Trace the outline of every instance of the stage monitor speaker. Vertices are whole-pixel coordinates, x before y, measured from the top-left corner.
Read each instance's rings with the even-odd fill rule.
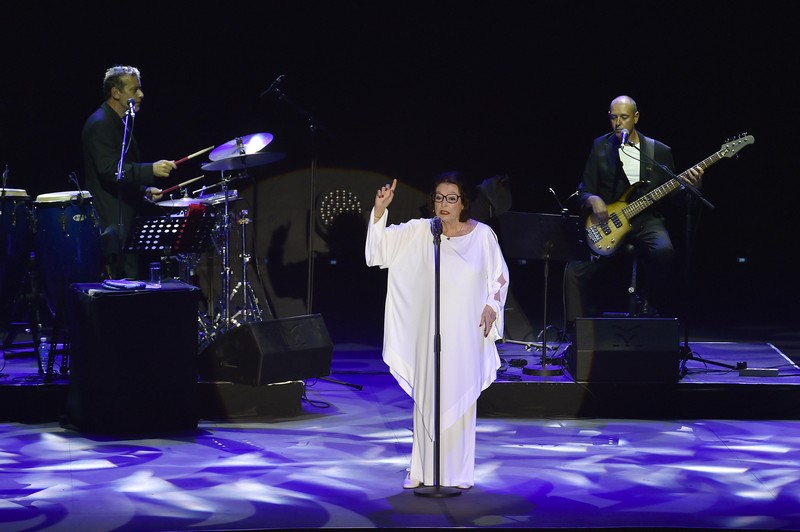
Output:
[[[576,318],[575,340],[567,352],[568,371],[577,382],[674,382],[679,379],[680,353],[679,326],[676,318]]]
[[[201,380],[231,382],[241,384],[260,385],[326,376],[330,374],[333,346],[325,324],[320,315],[314,314],[245,324],[224,333],[201,352],[199,363]]]

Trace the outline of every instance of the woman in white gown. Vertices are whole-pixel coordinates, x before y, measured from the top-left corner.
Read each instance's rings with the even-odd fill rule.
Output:
[[[469,217],[470,200],[464,180],[457,171],[439,175],[432,198],[433,214],[441,221],[440,258],[440,427],[436,435],[434,406],[435,272],[434,218],[416,219],[387,227],[387,208],[394,198],[397,180],[377,191],[366,238],[365,255],[367,265],[389,269],[385,311],[383,358],[400,385],[414,399],[412,452],[409,472],[403,483],[403,488],[417,488],[420,484],[470,488],[474,485],[477,403],[480,393],[495,380],[500,363],[496,342],[503,335],[504,307],[508,291],[509,273],[496,234],[489,226]],[[437,437],[439,445],[439,483],[434,482],[434,450]]]

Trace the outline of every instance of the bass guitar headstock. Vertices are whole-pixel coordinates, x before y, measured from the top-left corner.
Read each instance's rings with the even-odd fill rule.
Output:
[[[729,140],[722,144],[719,151],[722,156],[730,158],[736,154],[746,146],[754,143],[755,141],[754,136],[743,133],[737,137]]]

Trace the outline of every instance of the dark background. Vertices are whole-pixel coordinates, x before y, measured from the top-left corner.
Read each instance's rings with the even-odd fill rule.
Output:
[[[364,170],[426,192],[436,173],[458,167],[478,182],[499,173],[510,176],[514,211],[556,213],[577,185],[593,138],[608,131],[607,105],[617,94],[629,94],[640,104],[639,130],[673,147],[678,172],[714,154],[726,140],[746,131],[757,139],[734,159],[724,159],[707,170],[703,193],[714,208],[696,208],[688,270],[676,272],[676,294],[686,287],[683,274],[690,273],[689,305],[694,319],[737,325],[781,321],[794,324],[798,291],[791,239],[796,200],[793,128],[798,118],[796,68],[800,54],[789,8],[770,2],[738,6],[728,3],[496,2],[325,2],[295,1],[138,8],[113,5],[91,10],[30,3],[5,19],[0,35],[3,50],[0,98],[0,163],[9,167],[8,187],[25,189],[30,195],[73,189],[67,174],[83,175],[80,133],[84,120],[100,105],[104,69],[119,62],[139,67],[145,98],[134,131],[146,160],[175,159],[243,135],[266,131],[276,135],[272,148],[288,154],[283,161],[251,170],[255,180],[266,180],[310,167]],[[326,299],[322,273],[314,310],[325,310],[334,324],[345,312],[351,319],[380,313],[384,286],[350,286],[350,294],[335,293],[336,306]],[[536,264],[520,265],[509,256],[516,297],[538,312],[542,276]],[[197,176],[201,159],[181,166],[167,185]],[[259,96],[281,74],[286,100]],[[351,275],[360,276],[364,269],[361,241],[354,248]],[[684,244],[683,221],[678,220],[674,234],[679,245]],[[301,277],[283,291],[307,289]],[[255,248],[257,262],[268,252]],[[364,198],[367,211],[374,188]]]

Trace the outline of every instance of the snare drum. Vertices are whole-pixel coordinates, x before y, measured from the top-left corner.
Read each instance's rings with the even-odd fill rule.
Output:
[[[28,264],[33,243],[31,203],[30,198],[24,189],[0,189],[0,322],[8,318],[7,314],[16,296],[20,293],[25,275],[28,270]]]
[[[66,305],[67,291],[71,283],[94,282],[101,282],[104,262],[100,242],[101,229],[98,217],[94,208],[91,194],[87,191],[67,191],[38,195],[34,204],[34,240],[36,254],[48,304],[53,315]]]
[[[212,194],[199,196],[197,199],[202,201],[203,204],[211,205],[214,206],[222,204],[225,202],[225,192],[220,192]],[[238,200],[238,191],[234,189],[232,190],[228,190],[228,201],[233,202]]]

